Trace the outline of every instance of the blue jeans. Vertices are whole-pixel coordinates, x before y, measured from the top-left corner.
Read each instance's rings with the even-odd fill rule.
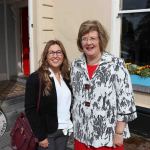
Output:
[[[63,130],[58,129],[60,130],[57,130],[57,131],[53,133],[48,135],[48,139],[49,143],[48,148],[43,148],[39,146],[38,149],[39,150],[66,150],[67,148],[68,135],[64,135],[62,131]]]

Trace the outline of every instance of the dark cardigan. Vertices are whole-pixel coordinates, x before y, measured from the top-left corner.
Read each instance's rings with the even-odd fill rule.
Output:
[[[29,77],[26,84],[25,99],[25,112],[28,119],[30,123],[32,129],[35,135],[38,139],[40,141],[45,140],[43,139],[47,138],[47,135],[56,131],[58,127],[57,108],[57,97],[55,85],[54,80],[55,79],[51,78],[50,79],[52,83],[52,88],[50,94],[47,96],[43,96],[42,91],[41,89],[40,102],[38,113],[37,110],[37,102],[39,94],[39,79],[38,74],[37,72],[33,72]],[[69,80],[64,79],[64,80],[69,88],[70,90],[69,81]]]

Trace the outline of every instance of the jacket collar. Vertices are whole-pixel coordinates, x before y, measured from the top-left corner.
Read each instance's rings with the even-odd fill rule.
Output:
[[[100,65],[106,64],[112,62],[113,58],[112,55],[107,52],[103,52],[102,56],[99,62],[99,66]],[[85,69],[86,69],[86,58],[84,54],[81,55],[81,56],[77,61],[78,66],[80,66]]]
[[[84,54],[82,54],[79,59],[76,60],[76,65],[78,68],[79,69],[84,72],[88,79],[89,77],[87,69],[86,58]],[[105,67],[104,66],[113,61],[113,56],[107,52],[103,52],[102,56],[99,62],[99,66],[101,66],[101,70],[103,70]],[[98,66],[97,68],[99,68]]]

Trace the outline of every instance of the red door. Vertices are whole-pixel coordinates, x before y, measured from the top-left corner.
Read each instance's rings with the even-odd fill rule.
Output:
[[[21,30],[22,34],[21,32],[22,38],[22,60],[23,72],[25,76],[28,76],[30,72],[30,68],[29,57],[29,37],[28,22],[28,7],[25,7],[21,9]]]

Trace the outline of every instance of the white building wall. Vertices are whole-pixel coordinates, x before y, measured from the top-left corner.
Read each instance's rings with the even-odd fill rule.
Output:
[[[31,68],[30,72],[31,72],[35,71],[38,67],[39,65],[39,61],[41,57],[41,54],[45,45],[45,43],[49,40],[54,38],[54,17],[53,13],[54,11],[54,2],[51,0],[30,0],[27,2],[29,3],[28,8],[29,6],[29,15],[30,13],[29,20],[29,27],[30,33],[29,31],[30,41],[30,68]]]
[[[76,57],[78,57],[80,53],[79,54],[78,49],[76,45],[77,36],[80,24],[83,22],[87,20],[94,20],[96,19],[100,21],[104,26],[110,35],[111,23],[111,1],[107,0],[93,0],[95,1],[87,0],[77,0],[73,1],[69,0],[55,0],[54,8],[55,26],[56,30],[55,33],[56,37],[60,39],[64,44],[67,51],[68,56],[70,60],[72,60]],[[108,47],[108,51],[110,49],[109,45]]]
[[[82,22],[90,19],[91,20],[97,19],[98,20],[102,23],[110,35],[111,25],[111,1],[101,0],[95,0],[94,2],[90,0],[81,0],[83,1],[77,0],[73,1],[67,0],[38,0],[34,1],[32,0],[33,2],[34,11],[33,18],[33,31],[34,29],[33,35],[34,39],[33,43],[34,43],[33,49],[36,63],[35,68],[39,67],[38,66],[38,60],[40,59],[41,55],[42,52],[46,42],[51,39],[58,39],[62,41],[67,51],[68,56],[71,62],[75,57],[78,57],[80,53],[79,52],[76,45],[77,35],[79,28],[79,27]],[[109,42],[108,49],[110,52],[110,44]],[[30,2],[29,0],[29,6],[30,4],[31,0]],[[31,72],[35,70],[34,68]]]

